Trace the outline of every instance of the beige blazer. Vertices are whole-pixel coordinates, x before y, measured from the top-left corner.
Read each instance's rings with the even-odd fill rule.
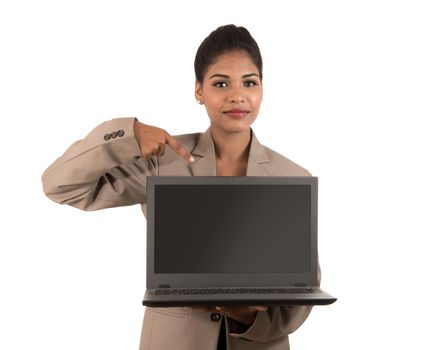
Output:
[[[140,204],[146,217],[146,176],[151,175],[179,175],[192,176],[205,175],[216,176],[216,165],[214,145],[209,129],[204,133],[189,134],[177,136],[178,142],[191,152],[195,159],[195,163],[189,164],[168,147],[162,157],[154,157],[143,159],[133,131],[134,118],[119,118],[105,122],[94,129],[83,139],[74,143],[44,172],[42,179],[44,191],[49,198],[58,203],[71,205],[83,210],[92,210],[136,204]],[[227,334],[227,348],[231,350],[280,350],[289,349],[288,334],[293,332],[306,320],[312,308],[308,306],[295,306],[293,307],[270,307],[267,311],[259,312],[253,325],[248,329],[244,329],[236,322],[202,310],[187,307],[165,308],[146,308],[139,350],[216,350],[220,325],[224,320]],[[309,176],[308,171],[279,154],[260,144],[253,133],[247,168],[247,176]]]

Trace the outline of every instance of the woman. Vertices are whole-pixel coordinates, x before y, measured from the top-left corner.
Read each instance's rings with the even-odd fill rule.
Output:
[[[151,175],[176,175],[195,176],[200,175],[235,176],[310,176],[306,170],[277,153],[261,145],[250,128],[258,114],[262,100],[262,58],[257,44],[245,28],[230,25],[217,28],[200,45],[195,60],[195,96],[199,104],[204,105],[210,120],[210,128],[204,133],[191,134],[174,137],[164,130],[144,124],[133,118],[119,118],[108,121],[96,127],[88,136],[74,144],[43,173],[44,190],[47,196],[58,203],[68,204],[84,210],[92,210],[140,203],[146,216],[146,176]],[[194,349],[202,350],[229,349],[234,350],[251,349],[289,349],[288,334],[294,331],[304,322],[311,310],[310,306],[273,307],[250,306],[246,307],[182,308],[147,308],[145,312],[140,349]]]

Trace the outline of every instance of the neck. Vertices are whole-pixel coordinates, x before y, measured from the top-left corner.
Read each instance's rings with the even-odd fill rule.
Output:
[[[242,132],[231,133],[227,133],[223,132],[216,128],[212,128],[211,133],[213,140],[215,148],[216,154],[217,159],[228,161],[239,161],[247,158],[249,153],[249,147],[251,138],[251,134],[250,129]]]

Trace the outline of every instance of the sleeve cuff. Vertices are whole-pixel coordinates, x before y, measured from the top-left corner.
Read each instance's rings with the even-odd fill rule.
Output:
[[[258,311],[257,315],[252,325],[248,326],[229,318],[227,318],[229,332],[231,336],[238,338],[242,338],[248,340],[255,340],[256,336],[255,335],[259,333],[264,332],[265,325],[270,326],[270,320],[267,311]]]

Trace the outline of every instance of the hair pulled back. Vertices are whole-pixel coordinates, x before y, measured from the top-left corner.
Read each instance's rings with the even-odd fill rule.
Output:
[[[259,72],[260,80],[262,80],[262,57],[258,45],[247,29],[243,27],[231,24],[229,25],[221,26],[209,34],[209,36],[204,39],[197,51],[194,63],[195,75],[198,82],[202,84],[206,70],[215,60],[220,55],[228,52],[242,50],[246,52],[256,66]]]

